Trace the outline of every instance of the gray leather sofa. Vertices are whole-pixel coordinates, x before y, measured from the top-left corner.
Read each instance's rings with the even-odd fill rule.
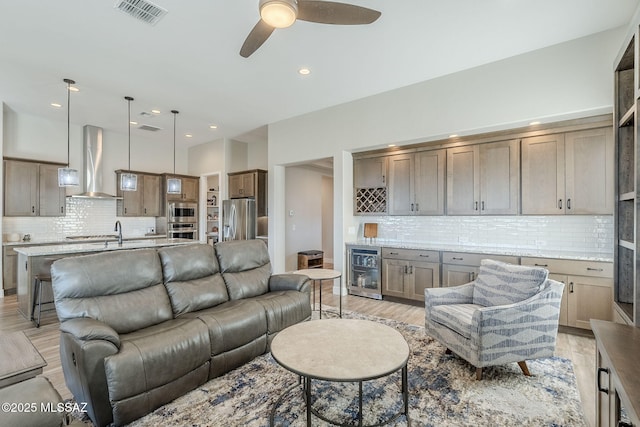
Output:
[[[225,242],[212,246],[201,244],[150,249],[124,250],[61,259],[52,264],[52,279],[56,309],[61,323],[61,361],[67,386],[78,402],[86,402],[89,416],[96,426],[127,424],[210,380],[239,366],[268,351],[270,340],[282,329],[311,317],[310,284],[306,276],[287,274],[273,275],[266,245],[258,240]]]

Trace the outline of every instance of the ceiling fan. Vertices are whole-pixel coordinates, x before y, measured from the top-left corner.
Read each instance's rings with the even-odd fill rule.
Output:
[[[354,5],[329,1],[313,0],[260,0],[259,5],[261,19],[248,35],[240,51],[241,56],[247,58],[252,54],[263,44],[276,28],[285,28],[290,26],[297,20],[301,20],[318,23],[340,25],[358,25],[369,24],[380,18],[381,12],[363,7]]]

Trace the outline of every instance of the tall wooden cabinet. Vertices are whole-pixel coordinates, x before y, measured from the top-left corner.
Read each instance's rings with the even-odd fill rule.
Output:
[[[615,159],[616,166],[614,230],[615,234],[614,255],[614,296],[616,317],[619,321],[640,327],[640,276],[638,272],[639,259],[638,246],[640,228],[637,224],[640,206],[638,197],[639,187],[639,174],[637,109],[640,92],[638,85],[638,64],[636,40],[638,36],[637,29],[626,41],[616,59],[614,76],[615,86],[614,113]]]
[[[4,216],[64,216],[66,212],[66,188],[58,186],[58,168],[64,166],[57,164],[41,163],[29,161],[6,159],[4,163]]]
[[[388,157],[389,173],[389,215],[444,215],[445,169],[445,150],[434,150],[432,151],[420,151],[415,153],[401,154]]]
[[[198,202],[199,196],[199,178],[197,177],[185,175],[163,174],[164,182],[164,188],[167,188],[167,183],[168,179],[175,178],[181,179],[181,193],[177,194],[173,194],[165,193],[165,197],[166,201],[175,201]]]
[[[519,177],[519,153],[518,140],[511,140],[452,148],[447,150],[447,215],[514,215],[518,213]]]
[[[551,134],[522,139],[522,214],[549,215],[611,214],[613,210],[613,187],[614,167],[613,156],[614,148],[611,130],[607,127],[571,132]]]

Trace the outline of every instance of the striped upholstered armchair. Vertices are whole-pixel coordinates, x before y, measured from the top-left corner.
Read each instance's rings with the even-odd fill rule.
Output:
[[[453,352],[476,367],[476,379],[481,380],[483,367],[517,362],[525,376],[530,374],[525,360],[554,356],[561,301],[564,284],[547,278],[549,272],[544,268],[515,265],[486,259],[481,264],[479,273],[473,282],[460,286],[444,288],[429,288],[425,290],[425,319],[426,333],[444,345],[447,353]]]

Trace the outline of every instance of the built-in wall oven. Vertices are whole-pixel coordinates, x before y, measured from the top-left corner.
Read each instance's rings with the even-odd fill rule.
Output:
[[[348,277],[348,288],[350,294],[377,299],[382,299],[381,284],[381,253],[379,247],[367,246],[347,245]]]
[[[197,223],[191,223],[179,222],[177,223],[168,223],[167,232],[167,238],[172,239],[179,238],[196,240],[198,239],[197,230]]]
[[[197,216],[198,205],[197,203],[175,202],[169,202],[167,205],[167,220],[169,224],[174,223],[190,223],[197,224]]]

